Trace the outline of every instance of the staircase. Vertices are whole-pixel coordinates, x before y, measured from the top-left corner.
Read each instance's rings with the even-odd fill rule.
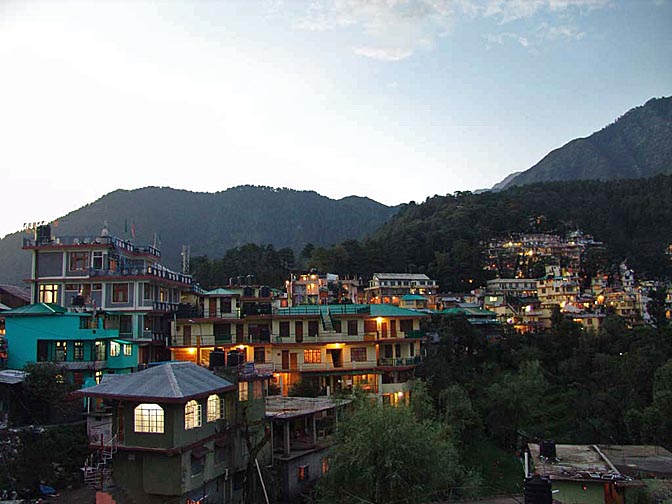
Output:
[[[112,484],[112,468],[111,464],[113,456],[117,451],[118,443],[117,436],[114,436],[105,443],[101,443],[100,449],[95,451],[89,455],[85,461],[82,469],[85,484],[91,488],[99,490],[106,488]]]
[[[327,306],[326,310],[320,310],[320,315],[323,328],[325,332],[334,332],[333,320],[329,309]]]

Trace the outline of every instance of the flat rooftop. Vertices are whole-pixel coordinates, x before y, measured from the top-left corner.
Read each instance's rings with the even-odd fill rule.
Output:
[[[672,478],[672,453],[661,446],[643,445],[600,445],[601,450],[621,473],[631,476],[638,477],[659,477]]]
[[[539,444],[528,444],[534,467],[534,471],[553,480],[578,481],[598,481],[623,479],[622,475],[611,467],[607,460],[598,452],[595,445],[570,445],[556,444],[556,459],[541,458]]]
[[[316,398],[296,397],[268,396],[266,399],[266,417],[274,419],[289,419],[303,416],[340,407],[352,401],[344,399],[337,399],[330,397],[320,397]]]

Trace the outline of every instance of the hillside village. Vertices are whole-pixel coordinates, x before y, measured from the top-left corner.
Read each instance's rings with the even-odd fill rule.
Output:
[[[58,380],[71,386],[70,402],[76,405],[67,420],[85,418],[90,453],[80,464],[82,483],[110,497],[108,502],[253,502],[272,488],[272,499],[289,503],[309,494],[318,479],[329,471],[331,445],[356,393],[375,403],[393,406],[411,405],[418,369],[441,339],[435,327],[457,319],[465,321],[486,344],[494,344],[512,334],[530,337],[552,329],[561,318],[587,333],[599,331],[608,317],[619,317],[628,328],[662,323],[660,317],[669,318],[672,302],[668,285],[639,280],[625,262],[587,278],[582,262],[588,252],[605,246],[577,230],[566,237],[547,234],[519,234],[488,242],[483,249],[483,267],[498,277],[465,293],[443,292],[436,281],[420,273],[379,272],[366,280],[356,274],[346,277],[315,271],[293,272],[280,289],[255,283],[251,275],[232,278],[229,284],[205,291],[189,273],[187,260],[181,273],[162,266],[160,249],[111,236],[105,226],[98,236],[78,237],[55,236],[47,224],[23,241],[24,252],[32,255],[30,290],[9,286],[1,286],[2,369],[0,376],[5,426],[20,427],[36,420],[12,402],[21,395],[21,383],[41,365],[56,365]],[[592,480],[617,484],[611,490],[622,495],[639,480],[606,461],[610,469]],[[663,460],[661,475],[672,475],[672,454],[659,446],[654,453]],[[518,479],[533,473],[530,464],[540,445],[531,445]],[[644,467],[652,455],[641,447],[610,448],[637,451]],[[542,444],[542,460],[554,459],[556,447]],[[557,450],[580,450],[580,446],[558,445]],[[597,447],[596,460],[605,458]]]

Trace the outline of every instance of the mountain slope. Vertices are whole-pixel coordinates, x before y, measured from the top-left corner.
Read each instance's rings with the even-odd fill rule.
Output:
[[[206,255],[219,258],[227,249],[250,242],[272,244],[277,248],[288,247],[299,249],[307,243],[328,245],[352,238],[358,238],[377,229],[396,212],[396,208],[391,208],[366,198],[352,196],[338,200],[333,200],[313,192],[250,186],[242,186],[215,193],[198,193],[168,188],[150,187],[131,191],[117,190],[59,219],[59,226],[52,231],[56,235],[97,235],[106,219],[111,234],[129,238],[131,226],[135,223],[136,237],[133,241],[139,244],[154,243],[155,232],[166,264],[176,268],[179,264],[182,244],[191,244],[191,256]],[[20,249],[23,233],[14,233],[0,240],[0,282],[17,284],[29,276],[30,254]]]
[[[573,140],[562,147],[551,152],[535,165],[510,180],[506,179],[492,188],[494,190],[539,182],[594,179],[601,180],[648,177],[659,174],[672,174],[672,97],[649,100],[645,105],[630,110],[612,124],[586,138],[581,138]]]

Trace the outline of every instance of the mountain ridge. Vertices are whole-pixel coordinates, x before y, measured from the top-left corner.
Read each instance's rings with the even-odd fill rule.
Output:
[[[492,187],[493,191],[506,189],[515,186],[541,182],[577,180],[608,180],[650,177],[655,175],[672,173],[672,97],[650,98],[645,104],[630,109],[610,124],[587,137],[575,138],[564,145],[551,151],[532,167],[516,175],[511,174]]]
[[[154,186],[130,190],[118,189],[56,220],[59,225],[51,231],[56,235],[97,235],[107,221],[110,234],[131,240],[131,227],[135,230],[135,243],[152,244],[156,238],[164,256],[162,260],[167,266],[176,268],[179,264],[182,244],[190,244],[192,256],[202,255],[221,256],[230,248],[249,243],[271,244],[277,248],[287,247],[298,250],[308,243],[328,245],[352,238],[359,238],[374,231],[394,214],[399,207],[391,207],[362,196],[348,196],[335,200],[315,192],[265,186],[243,185],[212,193]],[[21,249],[22,238],[28,235],[16,231],[0,240],[0,283],[18,284],[29,276],[30,254]]]

